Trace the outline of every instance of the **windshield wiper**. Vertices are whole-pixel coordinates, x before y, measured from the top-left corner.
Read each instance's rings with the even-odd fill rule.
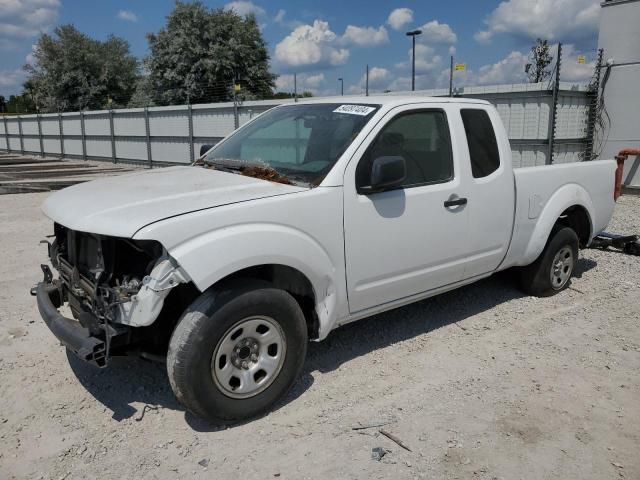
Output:
[[[251,165],[245,161],[237,159],[216,158],[211,160],[206,158],[204,160],[205,165],[211,165],[209,166],[219,167],[222,169],[232,171],[241,171]]]

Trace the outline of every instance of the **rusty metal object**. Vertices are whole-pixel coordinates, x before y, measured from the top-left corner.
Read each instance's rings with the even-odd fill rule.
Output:
[[[614,200],[618,201],[617,200],[621,194],[622,186],[622,180],[624,165],[625,160],[630,156],[640,156],[640,149],[624,149],[619,151],[615,158],[617,162],[617,168],[615,174],[615,179]]]

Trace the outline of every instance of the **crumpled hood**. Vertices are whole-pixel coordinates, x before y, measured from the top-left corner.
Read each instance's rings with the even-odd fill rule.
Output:
[[[43,212],[52,220],[73,230],[122,237],[132,237],[140,228],[157,221],[174,216],[208,208],[267,197],[305,191],[303,187],[281,184],[231,173],[196,167],[179,166],[137,172],[126,175],[110,177],[75,185],[56,192],[47,198],[42,207]]]

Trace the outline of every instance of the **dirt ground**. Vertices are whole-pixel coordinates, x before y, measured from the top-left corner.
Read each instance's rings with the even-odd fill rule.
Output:
[[[0,479],[260,478],[301,479],[430,478],[517,479],[640,479],[640,257],[594,250],[582,251],[578,274],[571,288],[552,298],[537,299],[521,295],[509,274],[502,274],[463,289],[343,327],[333,332],[325,342],[311,344],[302,379],[275,411],[264,417],[229,429],[207,424],[185,412],[172,396],[163,365],[136,359],[117,359],[107,370],[96,370],[68,356],[42,322],[28,289],[42,277],[38,266],[45,258],[45,248],[37,242],[51,232],[50,222],[41,215],[38,207],[47,194],[0,195],[0,244],[3,248],[0,281]],[[640,233],[640,198],[625,196],[619,200],[610,231]],[[379,432],[380,427],[400,439],[411,451],[404,449]],[[375,446],[387,452],[379,462],[371,457]],[[356,426],[387,425],[354,430]]]

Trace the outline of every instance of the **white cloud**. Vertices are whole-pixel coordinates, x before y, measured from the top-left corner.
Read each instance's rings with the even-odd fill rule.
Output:
[[[262,16],[266,13],[264,9],[256,5],[250,1],[238,0],[226,4],[224,7],[225,10],[231,10],[235,11],[238,15],[245,16],[251,14],[258,16]]]
[[[503,59],[495,63],[482,66],[478,71],[476,83],[480,85],[518,83],[526,82],[525,66],[528,62],[528,55],[518,51],[512,51]]]
[[[428,43],[435,44],[452,44],[457,42],[457,36],[447,23],[439,23],[436,19],[423,25],[420,29],[423,33],[418,38]]]
[[[436,54],[434,48],[423,44],[416,44],[415,57],[415,69],[417,74],[421,74],[431,72],[436,69],[439,68],[442,62],[442,57]],[[396,63],[396,68],[404,69],[411,68],[413,55],[412,48],[407,51],[408,57],[408,62]]]
[[[305,91],[310,91],[315,94],[317,94],[318,90],[325,82],[325,77],[323,73],[316,74],[302,74],[298,75],[296,80],[298,93],[300,94]],[[294,92],[294,75],[290,74],[285,75],[280,75],[276,80],[276,90],[286,92]]]
[[[413,21],[413,11],[408,8],[397,8],[392,11],[389,16],[387,22],[394,30],[400,30],[405,26]]]
[[[42,32],[46,30],[57,21],[60,4],[60,0],[0,0],[0,45],[9,46],[15,46],[15,42],[10,39],[23,39],[37,36]]]
[[[136,14],[130,11],[126,10],[119,10],[117,14],[117,18],[118,18],[125,21],[133,22],[137,22],[138,18]]]
[[[286,12],[284,9],[279,9],[277,13],[274,17],[274,22],[279,23],[279,24],[283,23]]]
[[[595,58],[589,58],[589,55],[582,51],[572,44],[563,44],[562,53],[562,58],[560,76],[561,81],[581,83],[588,83],[593,75],[596,64]],[[578,55],[584,55],[588,61],[584,64],[578,64]],[[557,44],[550,47],[552,54],[557,50]]]
[[[501,2],[485,21],[487,28],[476,33],[474,37],[477,41],[486,43],[499,34],[506,34],[521,38],[534,39],[538,37],[549,40],[572,40],[594,37],[598,29],[598,24],[600,8],[600,0],[509,0]]]
[[[311,66],[320,67],[343,65],[349,57],[349,51],[338,46],[339,37],[330,29],[328,22],[315,20],[313,25],[302,25],[297,27],[275,47],[275,58],[282,65],[286,67],[307,67]]]
[[[522,83],[528,81],[525,71],[525,65],[531,62],[528,52],[512,51],[503,59],[493,64],[488,64],[481,67],[476,75],[469,79],[470,84],[489,85],[511,83]],[[587,83],[593,74],[595,66],[595,59],[580,65],[577,57],[583,53],[572,44],[564,44],[563,49],[563,57],[560,80],[569,82],[582,83]],[[553,60],[548,70],[553,70],[557,45],[550,45]]]
[[[493,35],[492,32],[485,30],[481,31],[479,31],[474,34],[474,38],[477,42],[482,43],[489,43]]]
[[[374,46],[387,43],[389,42],[387,31],[384,26],[380,26],[377,30],[375,27],[360,27],[351,25],[347,25],[345,32],[341,38],[341,43],[345,45],[353,44],[361,47]]]
[[[36,49],[36,45],[32,44],[30,53],[26,55],[25,60],[26,63],[33,66],[36,62],[35,53]]]
[[[20,69],[14,70],[0,70],[0,88],[6,88],[15,87],[22,83],[25,77],[25,73]]]

